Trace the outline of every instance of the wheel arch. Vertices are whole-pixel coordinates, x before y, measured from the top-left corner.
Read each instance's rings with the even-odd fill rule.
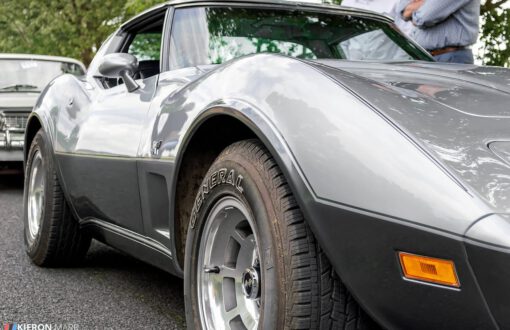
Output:
[[[301,202],[310,198],[303,197],[309,192],[299,173],[298,168],[285,141],[273,124],[256,108],[241,101],[233,100],[223,100],[222,104],[216,104],[201,113],[196,119],[182,140],[176,159],[176,177],[172,188],[175,241],[176,254],[180,266],[183,266],[187,230],[189,225],[191,211],[197,190],[209,168],[220,153],[231,144],[243,140],[253,138],[260,140],[274,158],[284,174],[300,206],[305,214],[305,205]],[[210,135],[211,131],[222,127],[227,127],[226,133],[219,135]]]
[[[28,121],[25,132],[24,151],[24,164],[26,164],[27,159],[29,150],[33,140],[38,131],[43,128],[42,122],[38,115],[34,113],[32,113]]]
[[[56,140],[54,128],[55,124],[50,114],[48,114],[44,107],[40,107],[41,99],[40,98],[34,110],[30,115],[28,119],[25,131],[24,146],[23,155],[24,153],[24,169],[26,169],[29,151],[33,141],[39,131],[43,130],[47,138],[48,138],[49,146],[55,165],[56,174],[59,180],[61,188],[66,200],[70,201],[66,185],[61,171],[60,164],[55,154],[55,144]],[[76,218],[77,214],[72,204],[70,204],[71,211]]]
[[[25,130],[24,153],[24,158],[25,162],[32,142],[35,136],[40,129],[43,129],[50,141],[50,145],[53,151],[57,139],[57,135],[55,129],[57,125],[58,116],[62,108],[59,102],[60,101],[59,96],[65,95],[65,93],[59,92],[61,86],[65,86],[67,78],[77,79],[74,76],[67,74],[56,78],[47,85],[41,93],[34,108],[27,121],[27,126]]]

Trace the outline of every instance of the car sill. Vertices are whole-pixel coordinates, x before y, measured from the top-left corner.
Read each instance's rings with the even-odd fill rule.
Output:
[[[166,247],[160,243],[152,239],[132,231],[113,224],[98,219],[90,218],[81,222],[81,227],[91,233],[93,237],[106,244],[114,247],[140,260],[148,263],[181,278],[183,277],[183,272],[174,258],[171,251]]]

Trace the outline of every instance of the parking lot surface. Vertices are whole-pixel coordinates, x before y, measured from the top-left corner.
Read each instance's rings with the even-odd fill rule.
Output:
[[[85,261],[79,267],[60,269],[45,269],[34,266],[25,254],[23,242],[22,208],[23,188],[23,179],[21,175],[4,174],[0,173],[0,327],[4,323],[59,324],[76,324],[81,329],[135,329],[139,328],[158,329],[181,329],[185,327],[183,292],[183,281],[179,279],[97,242],[94,241]]]

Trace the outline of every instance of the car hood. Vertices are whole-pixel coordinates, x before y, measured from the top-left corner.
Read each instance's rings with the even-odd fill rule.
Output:
[[[406,134],[425,149],[464,185],[468,191],[481,197],[497,212],[510,212],[510,70],[502,68],[420,62],[394,63],[370,63],[339,61],[319,61],[314,65],[354,92],[365,102],[370,104]]]
[[[14,92],[12,93],[0,93],[0,109],[2,110],[7,109],[5,110],[14,109],[30,109],[30,110],[34,107],[39,96],[39,93],[26,93],[22,92],[18,93]]]

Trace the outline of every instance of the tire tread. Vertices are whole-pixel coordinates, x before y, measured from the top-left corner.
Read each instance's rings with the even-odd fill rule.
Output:
[[[225,154],[240,153],[249,160],[263,177],[269,189],[273,203],[283,222],[277,225],[283,238],[281,243],[285,244],[282,250],[288,254],[286,269],[289,273],[287,277],[290,281],[286,284],[288,293],[286,306],[290,306],[286,311],[286,324],[290,325],[289,329],[360,329],[361,321],[363,314],[358,304],[338,277],[325,254],[319,246],[306,222],[295,198],[284,176],[276,162],[265,147],[257,140],[246,140],[235,143],[224,150],[219,159]]]

